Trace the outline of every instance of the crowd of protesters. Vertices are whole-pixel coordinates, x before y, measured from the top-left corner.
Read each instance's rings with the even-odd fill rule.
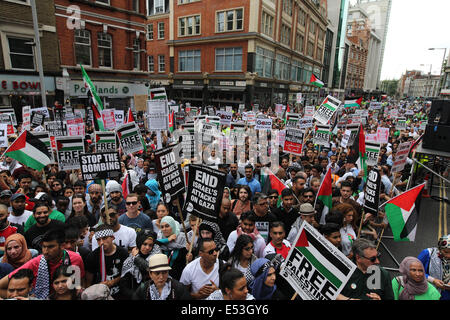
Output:
[[[339,127],[333,135],[328,148],[316,145],[307,134],[301,156],[288,155],[280,145],[278,169],[274,174],[286,185],[283,190],[272,189],[265,168],[271,165],[261,162],[259,157],[241,162],[226,163],[220,155],[212,154],[204,164],[225,172],[227,179],[217,223],[206,221],[180,211],[175,203],[165,204],[158,180],[154,153],[158,146],[169,146],[174,140],[170,133],[163,132],[160,141],[150,127],[144,136],[148,150],[128,155],[122,154],[122,178],[108,180],[104,191],[98,181],[83,181],[78,171],[59,171],[57,163],[48,166],[41,172],[27,167],[8,157],[0,158],[0,297],[6,299],[91,300],[95,299],[176,300],[202,299],[213,300],[290,300],[296,293],[280,274],[280,269],[296,239],[301,223],[305,221],[314,227],[329,241],[354,262],[357,268],[337,299],[410,300],[449,299],[450,255],[449,235],[442,237],[435,248],[426,249],[415,257],[406,257],[400,265],[399,276],[393,278],[381,267],[381,287],[373,290],[367,287],[368,267],[380,264],[377,246],[381,231],[389,225],[382,209],[377,215],[365,214],[363,206],[364,172],[341,145],[344,130]],[[377,165],[382,175],[382,190],[379,197],[385,202],[405,190],[413,162],[409,159],[403,171],[394,174],[390,172],[398,145],[405,141],[414,141],[421,136],[420,121],[428,119],[429,103],[412,104],[403,102],[385,103],[383,110],[396,107],[402,115],[407,109],[414,111],[414,116],[408,117],[406,130],[396,130],[395,119],[371,109],[363,127],[366,134],[375,134],[377,127],[390,128],[389,142],[382,146]],[[321,183],[328,168],[332,168],[333,194],[331,211],[323,215],[324,204],[316,198]],[[283,117],[269,109],[262,114],[274,118],[273,130],[284,130]],[[87,122],[86,149],[93,151],[93,126]],[[129,177],[129,193],[125,193],[123,183],[125,176]],[[235,111],[233,120],[240,121],[243,116]],[[448,169],[444,165],[441,174],[448,177]],[[351,112],[341,114],[341,119],[346,119]],[[186,159],[181,166],[185,166],[194,159]],[[245,142],[248,149],[250,143],[248,138]]]

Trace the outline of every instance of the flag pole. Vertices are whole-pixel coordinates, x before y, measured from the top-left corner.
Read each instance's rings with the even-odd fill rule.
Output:
[[[194,231],[192,241],[191,241],[188,253],[189,256],[192,252],[193,246],[194,246],[195,240],[198,230],[198,229],[200,222],[201,219],[199,218],[198,217],[196,222]],[[188,264],[187,260],[186,262],[186,266]]]
[[[101,183],[103,195],[105,208],[106,217],[107,219],[106,223],[109,224],[110,224],[110,218],[108,210],[108,206],[106,194],[105,185],[105,180],[103,179],[101,179]]]
[[[186,229],[182,212],[181,207],[179,202],[179,198],[177,197],[174,201],[174,202],[176,205],[180,216],[181,222],[182,227],[184,231],[187,243],[188,242],[189,242]]]

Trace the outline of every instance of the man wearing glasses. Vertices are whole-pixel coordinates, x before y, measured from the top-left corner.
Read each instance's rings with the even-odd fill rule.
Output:
[[[153,226],[152,221],[148,215],[141,213],[141,207],[140,202],[138,199],[138,195],[134,193],[130,193],[126,198],[126,206],[127,210],[125,214],[121,215],[118,220],[120,224],[132,228],[137,232],[139,232],[144,229],[148,229],[153,230]]]
[[[187,286],[193,299],[206,299],[208,296],[219,288],[219,278],[220,280],[219,271],[220,267],[224,262],[218,259],[218,253],[219,251],[213,239],[208,238],[200,240],[199,246],[199,254],[200,258],[192,261],[183,270],[180,280],[181,283]]]
[[[354,241],[352,249],[354,256],[354,261],[357,267],[339,296],[337,300],[394,300],[394,298],[390,276],[386,270],[379,266],[380,261],[379,260],[380,254],[378,253],[376,245],[372,241],[362,238],[361,238]]]
[[[269,208],[267,196],[262,193],[257,193],[253,198],[252,203],[253,201],[253,211],[255,214],[256,219],[255,220],[255,225],[257,229],[267,244],[269,241],[269,224],[273,222],[277,221],[277,216],[269,211],[268,208]]]
[[[308,203],[312,205],[316,211],[315,217],[315,221],[317,222],[321,221],[321,217],[324,206],[323,202],[319,199],[316,200],[316,195],[312,188],[305,188],[302,192],[300,199],[301,204],[306,203]]]

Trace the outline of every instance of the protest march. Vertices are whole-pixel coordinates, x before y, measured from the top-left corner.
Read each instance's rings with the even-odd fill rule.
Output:
[[[423,204],[430,199],[430,175],[448,182],[449,157],[424,155],[422,144],[434,101],[395,100],[387,97],[341,101],[332,95],[323,96],[317,105],[287,104],[230,107],[191,105],[175,102],[162,88],[149,88],[145,111],[137,111],[129,105],[125,110],[109,109],[98,96],[95,84],[81,65],[90,103],[82,112],[69,105],[43,110],[24,105],[15,123],[9,113],[1,114],[0,203],[0,298],[26,300],[283,300],[295,302],[303,300],[448,300],[450,296],[450,234],[431,235],[438,240],[432,247],[422,247],[414,256],[406,255],[393,267],[385,265],[380,256],[381,249],[389,253],[385,239],[408,246],[421,239],[419,217],[430,213]]]

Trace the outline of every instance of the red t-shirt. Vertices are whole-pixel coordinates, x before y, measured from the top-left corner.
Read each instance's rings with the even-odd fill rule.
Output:
[[[4,247],[5,245],[6,239],[11,235],[17,233],[18,228],[10,225],[7,225],[9,226],[2,230],[0,230],[0,247]]]
[[[275,248],[276,254],[281,254],[285,260],[287,258],[290,248],[291,247],[287,247],[284,243],[282,243],[282,247],[283,248],[279,249],[274,246],[272,242],[271,243],[274,248]]]

